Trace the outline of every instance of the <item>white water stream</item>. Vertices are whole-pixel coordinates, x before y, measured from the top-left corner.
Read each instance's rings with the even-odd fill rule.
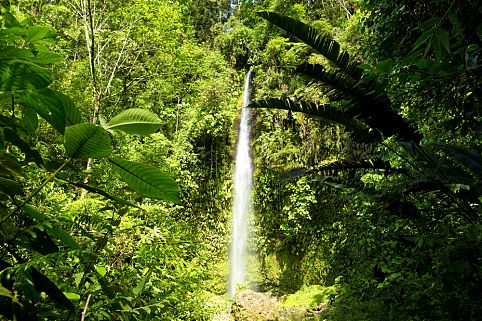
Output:
[[[249,231],[249,215],[251,208],[252,172],[253,174],[249,137],[250,135],[249,110],[245,107],[250,103],[249,96],[251,76],[251,70],[246,75],[244,90],[240,124],[239,128],[237,149],[235,161],[234,188],[234,196],[232,208],[232,239],[230,255],[230,277],[228,293],[228,297],[232,298],[236,291],[238,285],[245,282],[246,274],[246,256]]]

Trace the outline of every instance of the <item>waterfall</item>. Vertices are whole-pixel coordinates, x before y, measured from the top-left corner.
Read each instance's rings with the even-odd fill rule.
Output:
[[[234,185],[234,197],[232,207],[232,239],[230,255],[230,278],[228,294],[230,298],[234,296],[238,284],[245,282],[246,266],[246,257],[248,236],[249,232],[248,225],[249,214],[251,209],[252,169],[252,162],[250,154],[250,143],[249,139],[250,133],[249,117],[250,113],[246,106],[250,103],[249,98],[249,93],[251,77],[251,70],[247,73],[244,87],[242,108],[235,162]]]

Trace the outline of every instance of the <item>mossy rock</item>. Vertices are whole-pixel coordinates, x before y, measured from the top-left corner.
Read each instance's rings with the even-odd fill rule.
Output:
[[[239,292],[235,295],[231,313],[236,321],[275,321],[280,319],[278,303],[277,299],[265,294],[255,292],[250,290]]]

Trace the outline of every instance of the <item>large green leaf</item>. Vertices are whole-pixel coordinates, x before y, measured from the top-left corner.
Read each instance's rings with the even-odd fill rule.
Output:
[[[114,168],[128,185],[131,188],[138,193],[148,197],[159,199],[167,201],[178,202],[180,198],[180,195],[178,187],[174,180],[157,168],[152,166],[136,162],[124,160],[117,158],[108,158]]]
[[[81,123],[84,121],[81,113],[72,100],[67,96],[61,93],[47,88],[39,90],[26,91],[18,94],[19,99],[18,102],[27,109],[34,111],[48,122],[57,130],[62,133],[64,133],[65,127]]]
[[[151,134],[158,130],[161,125],[161,121],[157,115],[147,110],[143,109],[134,108],[123,111],[111,119],[106,125],[106,129],[118,130],[123,131],[129,134],[137,134],[146,136]]]
[[[36,289],[39,292],[45,292],[51,298],[60,306],[73,311],[75,310],[75,306],[72,303],[57,286],[53,281],[33,267],[28,270],[31,276]]]
[[[304,74],[313,79],[318,80],[328,85],[332,88],[342,93],[340,99],[345,99],[347,96],[356,100],[363,104],[368,105],[368,104],[375,105],[387,106],[389,102],[384,91],[375,83],[370,83],[362,85],[360,81],[356,81],[350,77],[338,71],[333,71],[325,69],[322,65],[310,64],[303,64],[297,67],[296,71]],[[369,108],[372,110],[375,108]]]
[[[21,194],[22,190],[21,185],[17,182],[13,180],[2,177],[0,177],[0,192],[2,192],[11,196]]]
[[[47,70],[35,64],[26,61],[15,59],[0,59],[0,93],[5,92],[20,91],[28,89],[41,89],[50,85],[53,80],[52,74]]]
[[[21,176],[22,172],[20,164],[16,158],[9,153],[5,153],[4,155],[0,156],[0,175],[5,176]]]
[[[91,123],[83,123],[65,127],[64,144],[67,155],[73,158],[101,158],[110,155],[112,151],[110,136],[102,127]]]
[[[26,134],[32,134],[37,130],[38,126],[38,116],[36,111],[30,108],[23,106],[22,105],[21,111],[22,113],[21,124],[25,130]]]
[[[9,46],[10,47],[3,48],[0,52],[0,59],[10,58],[11,59],[21,59],[30,60],[34,58],[34,55],[31,50]]]
[[[71,98],[68,96],[58,92],[56,92],[56,94],[62,105],[64,110],[66,126],[69,126],[82,123],[83,119],[82,115],[80,111],[75,105]]]
[[[74,182],[70,182],[62,180],[57,179],[57,182],[58,181],[75,186],[82,188],[90,192],[98,194],[103,196],[106,198],[116,202],[120,204],[125,205],[132,207],[141,208],[134,204],[124,199],[110,194],[101,189],[88,185],[81,183]]]
[[[27,160],[32,160],[39,166],[43,167],[44,163],[43,159],[38,151],[30,147],[28,143],[19,136],[15,131],[10,128],[4,128],[4,132],[5,140],[18,147],[25,155]]]
[[[272,12],[265,11],[257,13],[263,18],[267,20],[295,36],[302,41],[320,53],[354,79],[359,79],[362,74],[362,70],[358,68],[356,63],[350,62],[350,57],[348,53],[340,50],[340,45],[329,36],[321,34],[318,30],[298,20]]]
[[[0,30],[0,36],[4,36],[8,39],[10,43],[21,42],[25,44],[29,44],[33,47],[36,47],[41,44],[45,44],[47,45],[55,43],[57,40],[57,34],[53,28],[42,26],[22,26],[18,24],[9,28]]]
[[[0,296],[9,297],[7,298],[13,299],[15,298],[13,293],[8,289],[6,288],[0,283]]]
[[[63,60],[65,59],[62,55],[52,52],[46,47],[42,45],[36,44],[35,47],[35,57],[31,60],[33,63],[42,64],[54,64]]]
[[[317,105],[312,103],[300,102],[296,103],[289,99],[283,99],[271,98],[271,99],[256,101],[247,106],[249,108],[257,108],[280,109],[288,110],[296,112],[301,112],[322,118],[326,121],[346,126],[350,130],[357,134],[359,138],[370,141],[376,139],[381,139],[381,136],[370,132],[368,127],[358,120],[347,115],[335,107],[327,104],[323,105]]]
[[[48,88],[34,91],[23,92],[19,94],[20,100],[20,104],[35,111],[58,131],[64,133],[66,122],[66,117],[64,107],[62,100],[58,97],[57,93]]]
[[[11,46],[3,49],[0,53],[0,59],[10,58],[11,59],[20,59],[28,61],[33,63],[40,64],[51,64],[56,63],[64,59],[60,54],[54,53],[50,51],[46,48],[42,46],[35,46],[35,55],[32,49],[27,49],[12,47]]]

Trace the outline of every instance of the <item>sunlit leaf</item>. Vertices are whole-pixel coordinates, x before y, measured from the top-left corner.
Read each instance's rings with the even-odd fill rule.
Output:
[[[82,123],[83,119],[82,115],[80,111],[75,105],[71,98],[68,96],[58,92],[56,92],[56,94],[62,105],[64,110],[66,126],[69,126]]]
[[[150,268],[147,274],[146,272],[146,274],[141,281],[136,287],[132,289],[133,294],[136,296],[138,295],[144,290],[145,286],[151,275],[152,271]]]
[[[6,153],[1,156],[0,157],[0,175],[7,176],[18,176],[22,175],[22,171],[20,165],[20,164],[16,158],[9,153]]]
[[[112,151],[110,136],[103,128],[95,124],[89,123],[85,123],[81,124],[78,124],[66,127],[64,138],[64,144],[67,155],[73,158],[101,158],[110,155]]]
[[[180,197],[178,186],[173,179],[156,167],[136,162],[124,160],[117,158],[109,158],[109,160],[113,166],[114,170],[118,172],[122,178],[128,185],[131,188],[138,193],[145,196],[167,201],[178,202]]]
[[[67,298],[68,299],[74,301],[80,300],[80,295],[76,293],[68,292],[63,292],[63,293]]]
[[[135,134],[147,136],[153,133],[159,129],[161,125],[161,121],[158,116],[150,111],[143,109],[134,108],[123,111],[111,119],[106,125],[106,129],[117,130],[123,131],[129,134]]]
[[[1,284],[0,285],[0,296],[8,297],[9,298],[14,299],[14,296],[12,292],[6,288]]]
[[[35,63],[42,64],[54,64],[63,60],[65,59],[62,55],[52,52],[47,48],[39,45],[35,45],[35,48],[36,52],[35,56],[31,61]]]
[[[105,267],[103,266],[96,266],[95,268],[97,272],[98,274],[99,272],[99,276],[100,274],[102,278],[103,277],[105,276],[107,272]]]
[[[7,48],[3,48],[0,52],[0,59],[8,58],[13,59],[19,59],[30,60],[34,58],[34,55],[31,50],[21,48],[11,47],[5,47]]]

